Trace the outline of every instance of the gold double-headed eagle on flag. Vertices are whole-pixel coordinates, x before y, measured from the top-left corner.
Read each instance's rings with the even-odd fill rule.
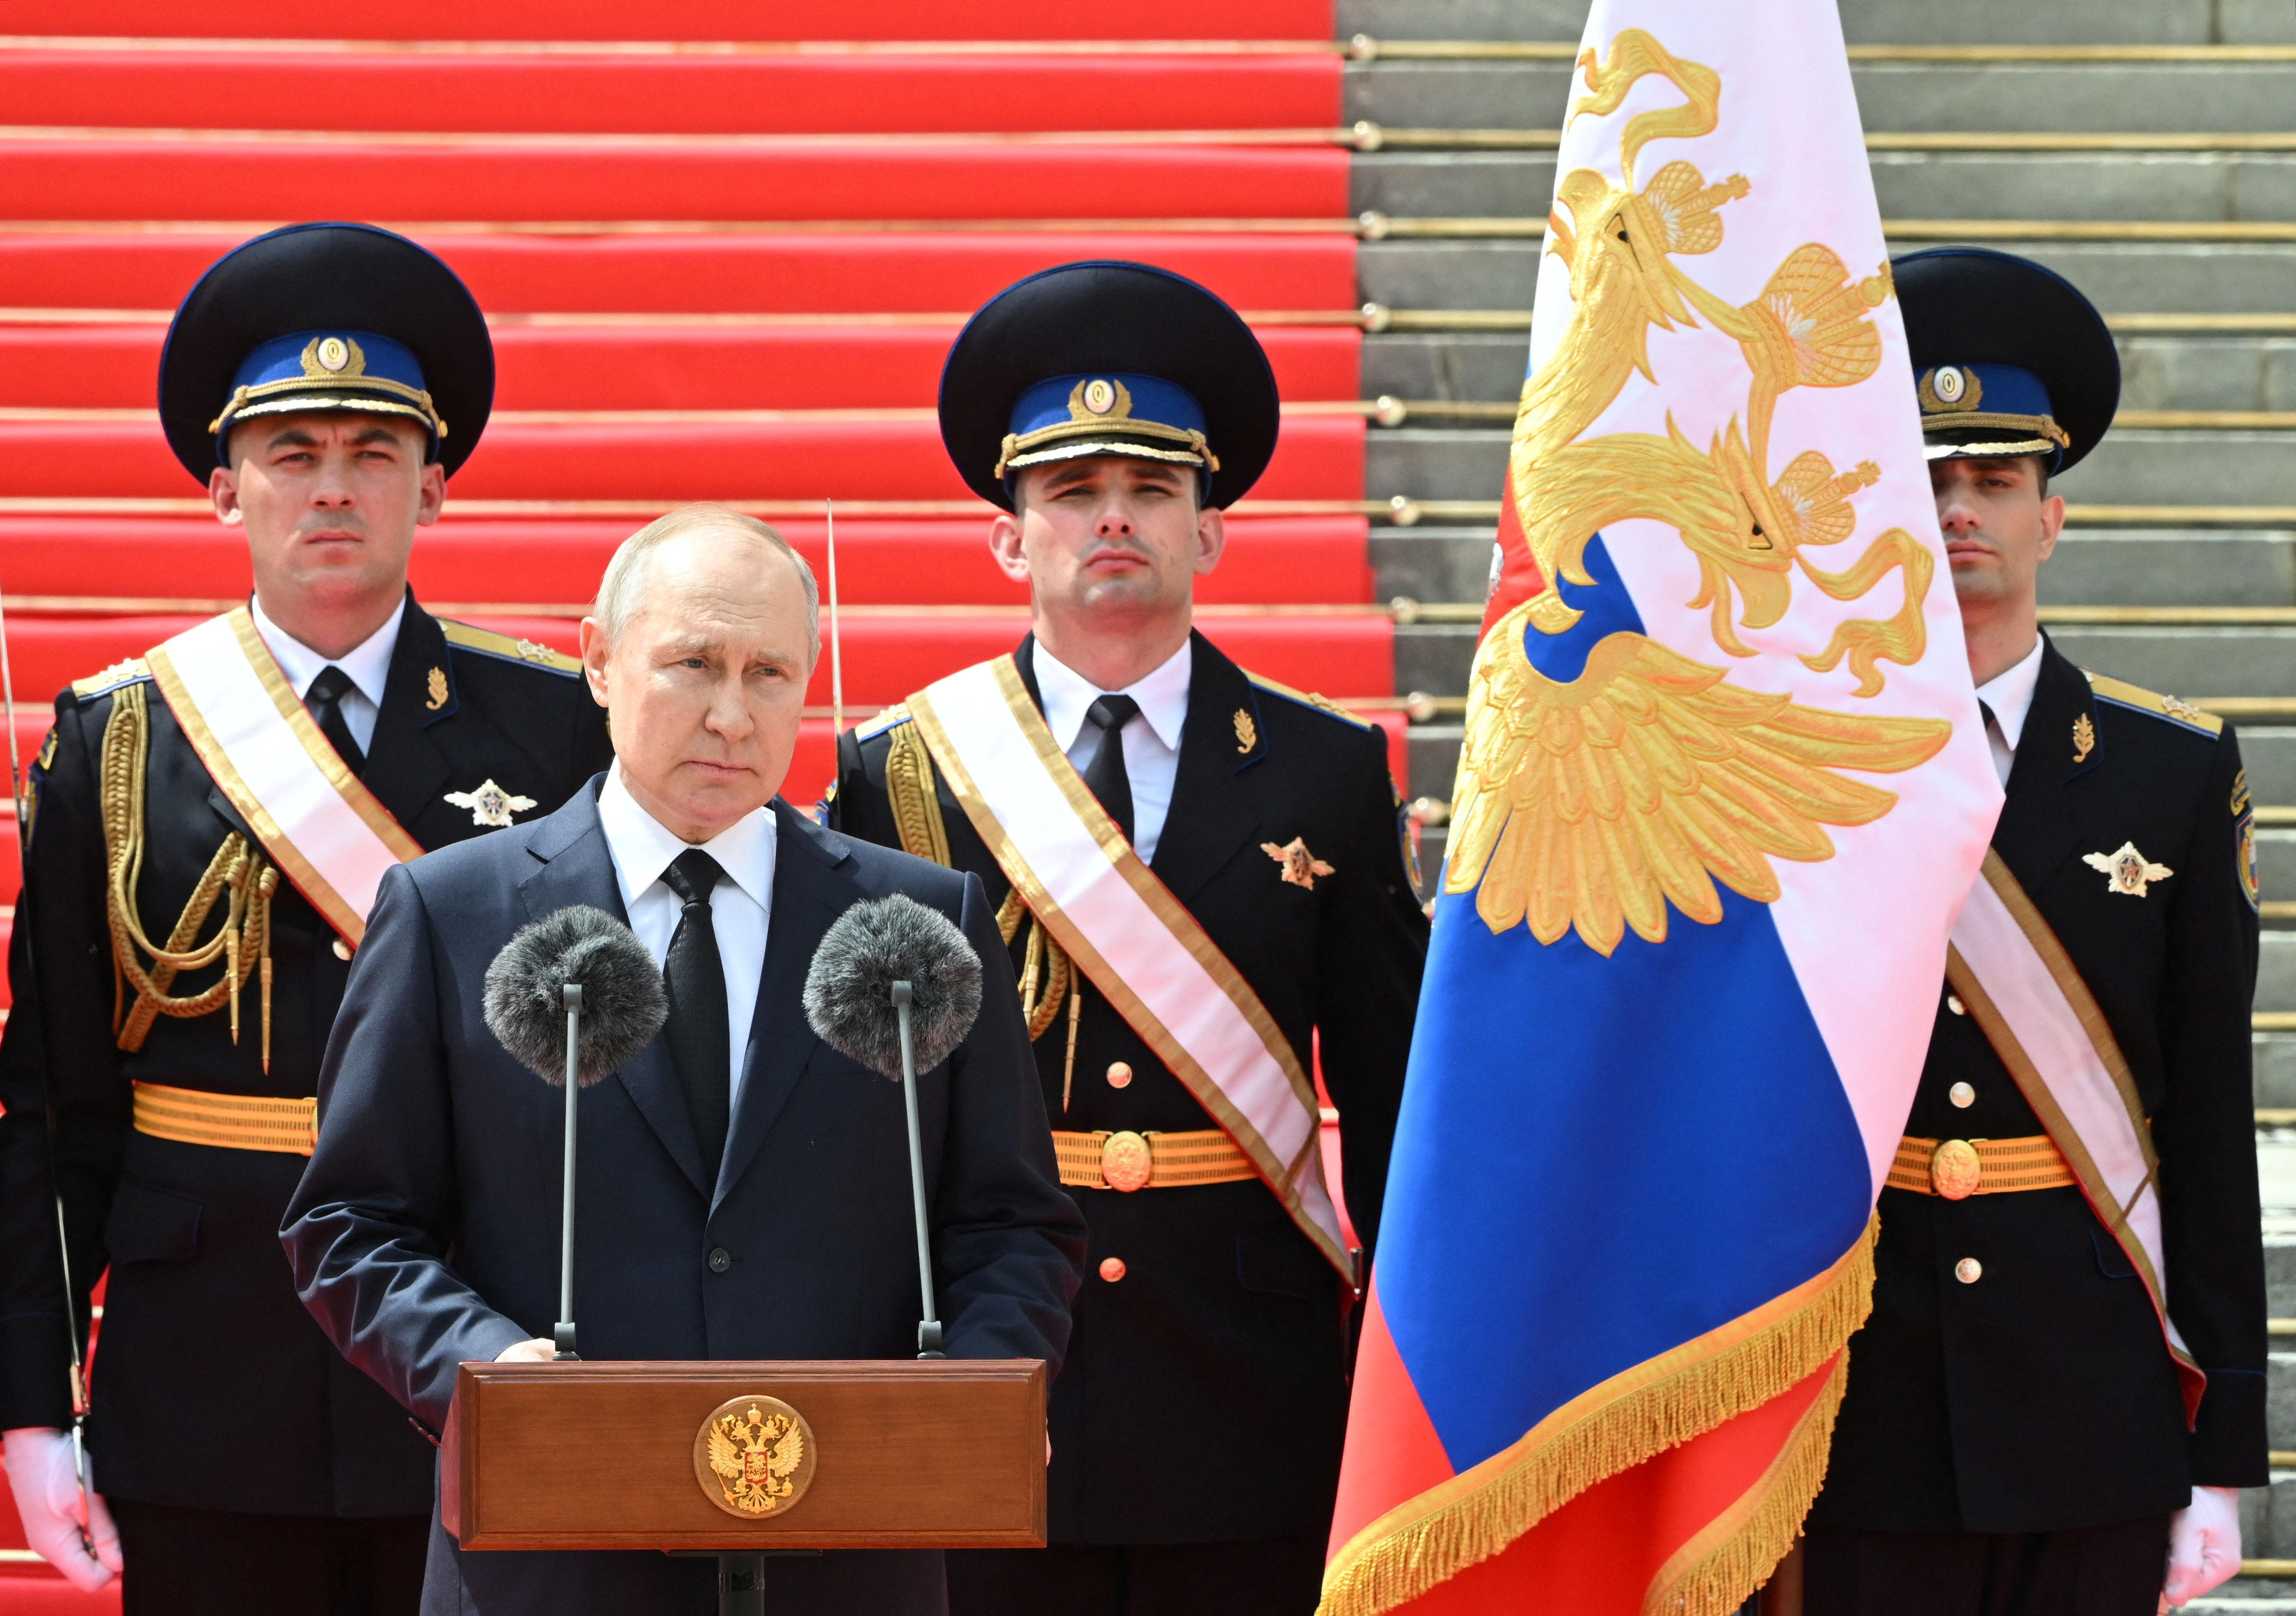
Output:
[[[1947,721],[1829,712],[1728,684],[1726,669],[1702,664],[1636,632],[1601,639],[1574,681],[1548,680],[1524,653],[1525,632],[1562,633],[1581,617],[1555,591],[1559,579],[1591,586],[1583,552],[1600,529],[1620,520],[1652,519],[1673,528],[1699,561],[1702,586],[1688,604],[1710,608],[1713,638],[1730,655],[1751,656],[1736,630],[1775,626],[1791,604],[1796,570],[1833,600],[1863,599],[1894,569],[1903,578],[1903,604],[1892,618],[1844,621],[1805,664],[1828,673],[1847,659],[1860,698],[1882,691],[1882,661],[1912,665],[1923,655],[1931,554],[1901,528],[1881,535],[1845,572],[1821,570],[1804,552],[1849,538],[1857,522],[1850,498],[1881,476],[1870,460],[1839,473],[1820,452],[1800,453],[1771,480],[1770,431],[1776,398],[1792,387],[1850,387],[1874,373],[1882,349],[1867,314],[1893,293],[1888,266],[1860,280],[1824,245],[1803,244],[1786,256],[1755,301],[1736,308],[1709,293],[1673,261],[1721,243],[1720,207],[1751,189],[1742,175],[1710,185],[1692,163],[1671,161],[1636,189],[1635,159],[1652,138],[1702,136],[1717,127],[1721,77],[1632,29],[1614,37],[1607,64],[1589,49],[1579,61],[1589,87],[1570,115],[1611,113],[1640,78],[1662,75],[1687,103],[1632,117],[1621,133],[1621,185],[1584,168],[1560,182],[1551,249],[1569,267],[1573,312],[1557,349],[1526,383],[1511,449],[1510,497],[1546,587],[1496,622],[1475,657],[1444,890],[1474,894],[1478,915],[1495,934],[1525,923],[1543,944],[1570,931],[1607,956],[1628,927],[1652,943],[1665,939],[1668,902],[1704,924],[1723,915],[1714,881],[1764,903],[1781,891],[1770,859],[1824,860],[1834,850],[1824,825],[1865,825],[1883,816],[1898,797],[1836,772],[1898,773],[1932,757],[1951,730]],[[1636,373],[1652,382],[1647,333],[1695,326],[1700,317],[1738,342],[1751,374],[1747,409],[1702,450],[1669,419],[1667,434],[1620,433],[1579,439]]]

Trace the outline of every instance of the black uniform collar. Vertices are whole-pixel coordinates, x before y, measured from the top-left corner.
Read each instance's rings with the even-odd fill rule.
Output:
[[[2103,765],[2104,742],[2087,677],[2057,650],[2044,633],[2042,660],[2031,702],[2015,753],[2002,814],[1991,840],[2026,890],[2033,891],[2079,847],[2079,826],[2066,789],[2073,780]]]
[[[450,765],[428,732],[430,726],[453,716],[458,706],[448,646],[439,621],[420,609],[409,591],[362,780],[403,824],[421,814],[449,784]]]

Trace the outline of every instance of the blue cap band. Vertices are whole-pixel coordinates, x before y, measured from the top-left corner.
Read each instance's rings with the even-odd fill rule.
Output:
[[[1953,434],[1956,440],[1930,444],[1930,459],[2044,455],[2058,459],[2070,440],[2054,418],[2048,390],[2037,374],[2021,367],[1988,364],[1935,365],[1920,373],[1917,388],[1924,434]]]
[[[233,394],[213,424],[218,463],[227,463],[228,438],[234,424],[251,417],[312,410],[338,409],[406,416],[424,424],[433,458],[448,426],[438,414],[415,354],[398,341],[373,332],[343,330],[300,332],[266,340],[250,353],[234,375]]]
[[[1193,395],[1162,378],[1128,373],[1105,372],[1053,377],[1025,389],[1015,404],[995,474],[1000,477],[1029,465],[1104,453],[1153,459],[1217,472],[1219,464],[1205,439],[1206,414]]]

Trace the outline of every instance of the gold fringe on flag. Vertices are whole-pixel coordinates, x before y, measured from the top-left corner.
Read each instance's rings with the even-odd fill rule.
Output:
[[[1599,1483],[1785,1393],[1834,1359],[1870,1310],[1875,1223],[1871,1219],[1856,1243],[1827,1270],[1757,1309],[1595,1386],[1546,1416],[1514,1445],[1372,1522],[1342,1548],[1327,1567],[1319,1616],[1382,1616],[1502,1550],[1569,1500]],[[1822,1478],[1839,1388],[1839,1372],[1816,1401],[1823,1419],[1802,1422],[1742,1529],[1699,1560],[1672,1593],[1698,1602],[1665,1607],[1698,1616],[1725,1612],[1751,1591],[1784,1554]]]

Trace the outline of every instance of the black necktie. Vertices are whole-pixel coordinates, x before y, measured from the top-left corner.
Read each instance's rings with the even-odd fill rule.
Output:
[[[355,775],[363,774],[366,756],[353,737],[341,709],[342,699],[356,688],[351,679],[340,667],[330,663],[313,679],[305,695],[305,703],[324,734]]]
[[[668,1005],[668,1037],[708,1174],[714,1184],[729,1124],[731,1062],[726,985],[713,925],[709,895],[724,872],[708,853],[695,848],[680,855],[661,876],[685,906],[666,956],[664,971]]]
[[[1121,830],[1128,842],[1135,838],[1134,806],[1121,735],[1124,726],[1139,714],[1139,705],[1131,696],[1102,695],[1088,708],[1087,718],[1101,728],[1102,739],[1082,776],[1086,786]]]

